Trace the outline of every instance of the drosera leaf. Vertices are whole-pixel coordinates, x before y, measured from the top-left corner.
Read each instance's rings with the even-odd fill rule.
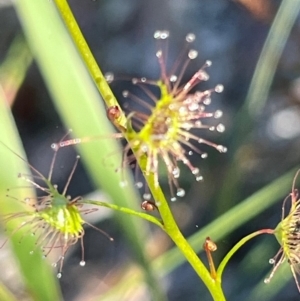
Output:
[[[42,174],[17,153],[1,141],[0,144],[4,147],[20,160],[27,163],[33,173],[31,176],[19,172],[18,177],[30,184],[34,188],[35,188],[44,194],[38,197],[26,197],[23,202],[28,205],[30,202],[32,208],[27,208],[21,211],[6,214],[2,216],[3,225],[8,225],[15,220],[21,220],[19,225],[11,232],[11,236],[15,235],[18,231],[25,229],[27,230],[20,240],[20,244],[24,237],[30,234],[36,237],[35,244],[30,252],[31,256],[37,249],[41,249],[43,253],[43,258],[46,258],[50,253],[56,249],[60,250],[60,254],[56,262],[52,264],[54,267],[58,266],[57,278],[61,278],[63,265],[66,254],[70,247],[80,241],[82,256],[79,266],[85,266],[84,249],[83,239],[85,234],[83,225],[86,224],[103,234],[111,241],[114,240],[107,233],[89,223],[83,219],[83,215],[93,212],[98,208],[85,208],[84,203],[81,197],[70,198],[67,194],[69,185],[71,181],[77,166],[80,157],[77,156],[68,178],[61,192],[59,191],[58,186],[52,184],[52,177],[55,167],[56,160],[59,149],[54,148],[54,152],[47,177]],[[17,200],[15,196],[7,194],[7,197]],[[43,184],[39,184],[36,180],[40,180]],[[6,241],[2,244],[0,249],[5,245]]]
[[[123,97],[143,107],[144,111],[139,111],[135,108],[132,110],[128,110],[126,126],[120,125],[119,120],[122,111],[119,106],[112,106],[107,109],[107,117],[121,132],[110,136],[117,138],[125,138],[127,143],[123,151],[123,159],[122,166],[134,166],[137,171],[140,167],[145,175],[153,174],[155,188],[160,185],[159,167],[162,163],[167,171],[167,175],[171,196],[171,201],[176,201],[177,197],[185,197],[185,190],[179,185],[179,180],[181,168],[179,162],[186,165],[197,181],[203,181],[199,168],[193,165],[189,157],[194,153],[198,153],[203,160],[209,155],[200,149],[202,144],[207,145],[222,153],[227,152],[227,147],[217,144],[202,137],[203,131],[213,131],[222,132],[226,129],[222,123],[218,123],[214,126],[206,120],[219,119],[223,114],[221,110],[211,111],[208,107],[211,103],[211,98],[214,93],[221,93],[224,88],[220,83],[211,89],[192,91],[200,84],[210,79],[206,69],[211,66],[212,62],[208,60],[193,74],[187,82],[182,80],[187,68],[197,56],[198,52],[190,47],[190,43],[195,40],[195,35],[190,33],[186,37],[182,52],[173,63],[173,67],[167,70],[167,60],[168,54],[166,50],[169,36],[169,32],[165,30],[159,30],[154,33],[154,38],[160,45],[156,54],[160,71],[160,79],[150,80],[144,77],[131,79],[132,84],[142,92],[139,96],[127,90],[123,91]],[[58,147],[62,147],[94,141],[104,136],[94,136],[65,140]],[[109,82],[113,82],[113,76],[110,72],[106,77]],[[145,160],[145,167],[137,166],[136,162],[140,162]],[[151,197],[148,191],[143,195]]]

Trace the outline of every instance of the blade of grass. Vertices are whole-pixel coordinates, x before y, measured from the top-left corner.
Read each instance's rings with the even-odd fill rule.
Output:
[[[100,135],[108,135],[113,131],[106,117],[106,112],[101,99],[94,86],[56,11],[53,3],[46,1],[39,1],[23,0],[15,2],[19,16],[31,47],[59,113],[66,126],[71,127],[77,137],[82,137]],[[139,208],[138,197],[128,174],[124,169],[124,175],[129,184],[124,187],[121,185],[123,180],[121,173],[115,173],[113,166],[121,166],[121,161],[119,147],[113,139],[105,139],[101,141],[95,141],[78,147],[87,168],[96,185],[103,188],[113,198],[114,202],[120,206],[134,208]],[[142,221],[123,214],[116,214],[133,251],[135,258],[145,270],[146,279],[151,289],[154,300],[166,300],[154,277],[150,266],[144,253],[145,240],[148,235],[148,225]],[[119,155],[109,156],[113,151],[118,151]]]
[[[271,84],[280,58],[294,23],[300,11],[300,0],[291,1],[289,0],[283,0],[279,8],[268,35],[264,45],[255,69],[245,102],[243,106],[238,113],[235,120],[235,127],[230,136],[234,138],[230,146],[230,152],[232,155],[232,159],[222,186],[218,195],[216,208],[218,208],[218,214],[227,210],[237,200],[241,175],[239,158],[237,155],[237,151],[244,141],[248,138],[248,134],[253,126],[255,118],[262,110],[267,100]],[[223,199],[229,200],[225,203],[223,201]]]
[[[17,300],[11,292],[7,289],[3,283],[0,283],[0,300],[11,301],[17,301]]]
[[[51,268],[48,264],[42,257],[42,253],[37,250],[30,256],[30,252],[34,247],[34,238],[30,236],[23,239],[22,244],[19,243],[20,239],[20,235],[14,235],[12,238],[12,249],[19,262],[21,272],[28,292],[33,300],[41,300],[46,301],[61,300],[61,296]],[[0,167],[1,165],[0,180],[1,210],[1,214],[23,211],[25,207],[19,202],[6,198],[7,189],[11,187],[17,187],[23,184],[19,181],[17,176],[19,172],[29,173],[27,165],[8,150],[1,146],[0,149]],[[7,105],[5,96],[3,90],[0,88],[0,118],[1,122],[0,133],[1,140],[24,158],[25,157],[14,121],[9,108]],[[34,192],[24,189],[19,189],[14,191],[14,196],[21,200],[30,195],[34,195]],[[9,230],[11,231],[20,225],[20,220],[15,220],[8,224]]]
[[[24,38],[22,35],[17,35],[14,39],[4,60],[0,67],[0,81],[6,98],[9,105],[12,106],[17,92],[23,81],[27,71],[33,60],[32,55]]]

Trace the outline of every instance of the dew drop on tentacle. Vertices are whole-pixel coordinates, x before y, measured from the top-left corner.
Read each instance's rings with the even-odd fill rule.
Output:
[[[203,104],[208,105],[212,104],[211,103],[211,98],[210,97],[206,97],[203,101]]]
[[[156,53],[156,57],[159,58],[163,57],[162,56],[162,50],[158,50]]]
[[[198,54],[198,51],[193,49],[191,49],[188,53],[188,55],[189,59],[193,60],[193,59],[197,58]]]
[[[194,42],[196,38],[195,35],[196,34],[190,33],[186,35],[186,40],[189,44],[190,43]]]
[[[206,61],[202,68],[206,68],[211,66],[212,65],[212,61],[208,60],[206,60]]]
[[[135,184],[138,189],[142,188],[143,187],[143,183],[141,182],[136,182]]]
[[[208,154],[206,153],[202,153],[201,156],[202,159],[206,159],[208,156]]]
[[[122,93],[123,97],[126,98],[130,95],[129,94],[128,90],[124,90]]]
[[[106,73],[105,74],[105,78],[108,83],[109,83],[113,82],[114,78],[114,74],[112,72],[108,72]]]
[[[59,147],[60,146],[56,143],[52,143],[51,146],[51,147],[54,151],[58,151]]]
[[[227,148],[225,146],[221,145],[217,145],[216,149],[220,152],[222,153],[226,153],[227,152]]]
[[[195,167],[191,169],[191,171],[193,175],[198,175],[200,171],[199,168]]]
[[[267,279],[264,279],[264,283],[266,284],[270,283],[270,279],[269,278],[265,278]]]
[[[154,37],[155,39],[160,40],[160,39],[164,40],[168,38],[169,36],[169,31],[165,30],[157,30],[156,32],[155,30]]]
[[[223,92],[224,88],[224,86],[220,84],[218,84],[215,88],[215,92],[218,93],[219,93]]]
[[[60,272],[58,273],[57,274],[57,278],[60,279],[62,277],[62,273]]]
[[[203,176],[200,175],[196,177],[196,181],[199,182],[199,181],[203,181]]]
[[[143,197],[145,200],[150,200],[151,198],[151,194],[149,193],[145,193],[144,192]]]
[[[175,178],[179,178],[180,174],[180,169],[177,167],[175,167],[172,172],[172,173],[174,177]]]
[[[221,110],[217,110],[213,113],[215,114],[213,115],[215,119],[217,119],[223,116],[223,112]]]
[[[84,265],[85,267],[86,262],[83,260],[81,260],[79,264],[79,265],[83,267]]]
[[[179,197],[184,197],[185,195],[185,190],[181,188],[178,188],[177,191],[176,195]]]
[[[174,202],[178,199],[175,197],[171,197],[170,201],[171,200],[173,202]]]
[[[175,75],[171,75],[169,80],[171,81],[169,82],[176,82],[177,80],[177,76]]]
[[[191,104],[188,106],[189,111],[190,110],[191,111],[195,111],[199,109],[199,104],[195,102]]]
[[[220,124],[217,125],[216,130],[221,133],[225,131],[225,126],[224,125],[220,123]]]
[[[269,259],[269,264],[274,264],[275,262],[274,258],[270,258],[272,259]]]

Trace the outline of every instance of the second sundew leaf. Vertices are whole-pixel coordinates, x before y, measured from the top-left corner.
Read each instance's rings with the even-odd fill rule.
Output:
[[[20,270],[25,284],[26,290],[30,296],[31,300],[44,300],[46,301],[61,300],[60,292],[52,270],[47,262],[42,257],[42,253],[38,250],[34,254],[30,255],[34,245],[34,237],[28,237],[24,238],[21,246],[19,242],[21,236],[15,235],[11,237],[13,251],[19,262]],[[1,214],[4,214],[24,210],[24,207],[19,202],[13,201],[5,197],[8,188],[21,186],[17,174],[22,171],[25,172],[29,167],[22,161],[17,158],[1,145],[1,152],[0,161],[1,171],[0,175],[1,207]],[[16,151],[24,157],[24,154],[10,110],[6,103],[5,96],[0,89],[0,116],[1,124],[0,131],[1,141],[12,147]],[[18,189],[15,196],[19,199],[23,199],[27,197],[30,189]],[[13,231],[20,226],[20,222],[16,220],[9,225],[9,230]]]
[[[39,1],[33,4],[31,0],[24,0],[15,3],[19,15],[22,21],[27,38],[57,108],[66,126],[72,128],[75,136],[80,137],[112,133],[112,129],[106,116],[106,112],[101,103],[101,99],[83,65],[58,15],[53,2]],[[96,185],[103,188],[117,204],[124,207],[139,208],[137,196],[129,177],[127,186],[121,188],[122,174],[115,172],[113,166],[120,164],[121,160],[120,156],[114,156],[108,159],[108,154],[118,150],[118,146],[115,141],[108,139],[78,146],[85,164]],[[148,226],[141,220],[118,213],[117,217],[133,251],[136,259],[144,269],[146,278],[151,290],[153,300],[166,300],[156,280],[144,252],[145,240],[148,236]],[[40,26],[36,26],[37,21]]]

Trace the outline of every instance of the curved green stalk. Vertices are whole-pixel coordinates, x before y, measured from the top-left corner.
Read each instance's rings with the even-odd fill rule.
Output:
[[[123,207],[117,205],[99,201],[93,200],[84,200],[79,203],[96,205],[97,206],[106,207],[116,211],[119,211],[124,213],[142,218],[158,226],[164,230],[164,227],[161,221],[155,217],[145,213],[136,211],[129,208]]]
[[[274,230],[272,229],[262,229],[248,235],[242,239],[229,251],[221,262],[217,270],[217,279],[219,279],[221,281],[222,274],[226,265],[231,257],[248,241],[254,237],[263,234],[274,234]]]
[[[220,283],[212,279],[208,271],[195,252],[181,233],[174,219],[168,204],[160,188],[155,186],[153,175],[145,175],[146,180],[152,193],[163,221],[164,229],[175,243],[195,270],[207,287],[215,301],[223,301],[225,298]],[[112,106],[116,105],[119,107],[118,103],[106,82],[104,77],[91,52],[81,32],[66,0],[54,0],[61,15],[79,51],[90,74],[94,80],[107,106]],[[117,121],[120,126],[126,127],[126,117],[121,113],[122,119]],[[146,164],[144,160],[139,163],[141,170],[146,170]]]
[[[23,0],[15,2],[30,47],[50,92],[58,113],[67,128],[71,127],[75,135],[79,137],[96,134],[112,133],[112,127],[106,116],[106,110],[101,102],[101,98],[94,85],[63,23],[52,1],[39,1]],[[132,184],[125,187],[119,185],[123,179],[121,173],[116,173],[113,167],[121,161],[120,156],[111,157],[107,155],[118,149],[117,141],[110,139],[104,142],[96,141],[92,143],[78,146],[80,153],[92,179],[97,187],[102,187],[118,205],[130,208],[129,203],[136,208],[140,207],[136,192]],[[115,218],[121,225],[123,232],[134,255],[134,259],[143,271],[144,280],[149,289],[149,293],[153,300],[165,301],[166,298],[153,272],[146,254],[144,241],[148,233],[148,224],[140,219],[135,219],[130,215],[120,214]],[[60,300],[60,298],[52,298],[52,300]],[[102,163],[105,158],[107,164]],[[128,184],[130,180],[128,175]]]
[[[83,59],[97,87],[105,102],[108,107],[113,106],[119,106],[118,102],[115,97],[106,81],[106,80],[97,63],[85,39],[69,6],[66,0],[54,0],[61,16],[63,19],[75,44]],[[126,126],[126,118],[124,114],[121,114],[118,123],[124,127]]]
[[[214,280],[211,276],[209,272],[188,242],[184,237],[179,229],[171,211],[168,203],[160,187],[155,187],[155,182],[153,174],[148,175],[144,174],[144,175],[155,200],[163,222],[165,232],[166,232],[177,246],[182,253],[198,275],[202,280],[210,292],[212,296],[215,301],[219,301],[226,300],[221,287],[221,282]]]

